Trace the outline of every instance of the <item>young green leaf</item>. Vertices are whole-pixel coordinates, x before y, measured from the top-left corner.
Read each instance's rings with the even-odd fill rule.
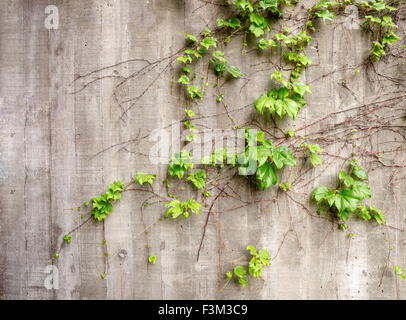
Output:
[[[184,208],[180,205],[180,201],[177,199],[173,199],[168,202],[168,203],[164,205],[164,208],[168,208],[167,209],[165,213],[165,218],[168,218],[171,214],[171,219],[175,219],[184,213]]]
[[[326,198],[330,191],[331,193],[331,189],[328,188],[324,186],[319,186],[314,190],[312,194],[312,198],[314,198],[319,205],[324,199],[326,199]]]
[[[69,243],[67,244],[71,243],[71,236],[67,235],[64,235],[63,240],[67,242],[65,243]]]
[[[189,38],[192,42],[198,42],[198,39],[193,35],[189,34],[185,34],[185,37]]]
[[[142,172],[138,172],[135,177],[134,181],[139,183],[142,187],[144,184],[145,183],[149,183],[151,186],[153,182],[153,181],[156,177],[156,174],[146,174]]]
[[[396,265],[394,267],[395,273],[399,276],[400,276],[401,279],[405,279],[405,276],[403,270],[400,266]]]
[[[148,258],[149,263],[154,264],[156,263],[157,259],[157,257],[155,256],[149,256],[149,260]]]
[[[185,109],[186,114],[191,118],[195,116],[196,115],[193,110],[187,109]]]
[[[187,84],[191,83],[190,82],[190,79],[184,74],[183,73],[179,79],[178,78],[178,83]]]

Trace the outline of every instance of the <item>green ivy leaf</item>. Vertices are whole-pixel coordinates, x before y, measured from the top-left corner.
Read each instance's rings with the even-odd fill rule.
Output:
[[[67,242],[65,243],[69,243],[67,244],[71,243],[71,236],[67,235],[64,235],[63,240]]]
[[[149,263],[154,264],[156,263],[157,259],[157,257],[155,256],[149,256]]]
[[[144,184],[145,183],[149,183],[151,186],[153,182],[153,181],[156,177],[156,174],[146,174],[142,172],[138,172],[136,175],[135,180],[135,182],[138,182],[142,187]]]
[[[352,159],[350,162],[350,163],[353,167],[352,171],[352,175],[353,175],[358,178],[363,180],[367,180],[368,178],[368,177],[365,171],[361,168],[356,159]]]
[[[211,47],[217,48],[217,39],[213,37],[206,37],[200,42],[200,46],[202,46],[206,49],[209,49]]]
[[[296,101],[289,98],[286,98],[282,100],[282,106],[286,112],[292,120],[296,120],[295,119],[301,107],[301,105],[297,102]]]
[[[335,15],[335,14],[326,9],[321,9],[323,10],[318,11],[315,13],[316,15],[324,20],[327,20],[334,21]]]
[[[278,169],[281,169],[284,165],[295,166],[296,166],[296,162],[291,150],[288,147],[284,146],[279,146],[277,147],[272,149],[272,157],[273,161]]]
[[[202,92],[201,92],[199,87],[195,85],[190,85],[187,90],[189,94],[192,99],[197,98],[202,98]]]
[[[234,29],[240,27],[241,25],[241,21],[237,18],[234,17],[227,21],[226,21],[222,19],[218,19],[217,22],[219,27],[223,26]]]
[[[394,24],[391,17],[388,16],[384,16],[382,19],[382,23],[381,23],[383,27],[386,27],[396,29],[398,28],[398,25]]]
[[[193,168],[193,164],[191,161],[191,155],[189,151],[184,150],[180,153],[175,153],[174,156],[169,159],[169,164],[168,171],[171,176],[172,176],[176,175],[180,181],[181,178],[182,180],[183,175],[187,172],[188,168]]]
[[[310,93],[311,94],[310,86],[305,84],[303,81],[295,81],[293,82],[292,83],[292,87],[293,91],[297,93],[301,96],[303,97],[306,92]]]
[[[340,213],[344,213],[344,211],[354,212],[357,208],[358,203],[360,202],[360,198],[350,189],[346,188],[345,188],[338,190],[338,191],[335,195],[335,199],[334,204],[337,209]]]
[[[316,167],[323,164],[322,160],[318,154],[316,153],[312,153],[311,152],[310,157],[313,167]]]
[[[195,116],[196,115],[193,110],[187,109],[185,109],[186,114],[191,118]]]
[[[383,215],[381,210],[371,205],[369,207],[370,211],[372,214],[374,218],[377,222],[378,224],[382,224],[382,223],[386,222],[386,219],[384,215]]]
[[[371,218],[370,210],[365,206],[362,204],[360,204],[360,208],[359,213],[360,217],[365,220],[370,220]]]
[[[271,8],[273,12],[277,11],[278,9],[278,1],[276,0],[261,0],[260,2],[259,0],[259,5],[265,10],[269,8]]]
[[[250,245],[248,245],[246,249],[247,250],[249,250],[251,255],[255,255],[256,253],[256,248],[254,246]]]
[[[252,12],[254,9],[250,1],[246,0],[237,0],[234,4],[235,6],[239,6],[242,10]]]
[[[323,8],[321,7],[326,8],[331,7],[339,4],[340,3],[329,0],[323,0],[315,4],[312,8],[314,9]]]
[[[182,206],[181,208],[180,201],[177,199],[171,199],[168,203],[164,205],[164,208],[168,208],[167,209],[165,213],[165,218],[168,218],[170,214],[172,219],[176,219],[178,217],[183,214],[184,210]]]
[[[263,93],[259,98],[255,101],[254,106],[259,112],[261,115],[266,107],[268,109],[272,114],[274,111],[274,106],[276,101],[272,94],[271,95]]]
[[[246,267],[244,267],[240,265],[239,265],[234,268],[234,274],[238,277],[243,277],[247,272],[245,268]]]
[[[185,37],[189,38],[192,42],[198,42],[198,39],[193,35],[189,34],[185,34]]]
[[[401,40],[398,36],[391,31],[390,31],[386,33],[385,34],[382,41],[382,45],[388,44],[391,45],[394,41],[398,41]]]
[[[245,276],[240,276],[242,277],[238,277],[238,280],[240,284],[241,284],[243,288],[245,288],[248,282],[247,277]]]
[[[369,15],[364,17],[369,21],[374,22],[380,24],[382,20],[378,17]]]
[[[256,173],[256,177],[259,183],[260,189],[264,190],[277,183],[278,179],[277,173],[275,167],[271,164],[267,162],[264,163],[264,164],[258,167]]]
[[[361,181],[354,181],[352,188],[357,195],[361,198],[363,199],[366,198],[371,198],[370,186],[367,184]]]
[[[354,185],[355,181],[352,177],[348,176],[342,169],[339,174],[339,179],[342,180],[347,187],[350,187]]]
[[[327,196],[330,191],[331,193],[331,189],[328,188],[324,186],[319,186],[314,190],[312,194],[312,198],[314,198],[319,205]]]
[[[238,67],[232,66],[230,66],[227,71],[235,78],[239,78],[243,76],[242,72],[241,71]]]
[[[200,209],[202,208],[202,204],[191,198],[187,200],[185,209],[188,210],[190,210],[192,213],[199,214]]]
[[[179,79],[178,78],[178,83],[187,84],[191,83],[190,82],[190,79],[184,74],[183,73]]]
[[[386,54],[384,48],[383,44],[382,44],[378,41],[374,41],[373,43],[374,45],[371,51],[372,54],[379,60],[381,56]]]
[[[261,27],[254,25],[256,24],[251,24],[249,28],[249,31],[254,34],[257,38],[264,35],[264,29]]]
[[[257,147],[257,154],[258,166],[262,166],[267,160],[271,154],[270,147],[265,145],[260,145],[258,146]]]

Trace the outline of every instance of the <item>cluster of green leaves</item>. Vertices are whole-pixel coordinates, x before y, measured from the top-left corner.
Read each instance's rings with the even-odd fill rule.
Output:
[[[256,27],[258,28],[262,26],[262,24],[258,22],[254,23],[254,27],[251,27],[253,23],[251,20],[256,20],[251,18],[251,14],[259,14],[264,17],[269,16],[273,16],[282,17],[283,15],[281,8],[282,4],[291,5],[290,1],[284,0],[264,0],[256,1],[252,2],[248,0],[238,0],[234,2],[234,5],[240,9],[240,16],[244,18],[244,17],[248,16],[250,20],[250,31]]]
[[[240,0],[234,1],[234,6],[238,8],[239,12],[237,16],[227,20],[219,19],[217,20],[218,26],[235,30],[239,30],[243,29],[255,36],[257,38],[262,37],[271,30],[269,19],[283,17],[282,6],[285,5],[291,5],[291,2],[287,0],[262,0],[258,1]],[[266,40],[261,38],[259,46],[264,47],[273,45],[270,40]]]
[[[267,250],[261,249],[257,252],[255,247],[249,244],[246,249],[250,251],[251,259],[248,265],[248,271],[249,275],[255,278],[262,277],[263,267],[270,266],[270,262],[271,257]],[[239,265],[232,270],[227,271],[226,275],[228,283],[234,275],[244,289],[248,283],[247,272],[247,267]]]
[[[276,80],[285,87],[297,93],[302,97],[307,92],[311,93],[310,90],[310,86],[305,85],[302,81],[298,81],[303,69],[312,64],[311,60],[307,56],[303,54],[304,47],[308,45],[312,39],[305,30],[289,36],[290,30],[289,28],[285,28],[283,33],[276,33],[272,39],[261,39],[258,44],[260,49],[265,49],[269,47],[274,47],[284,45],[288,50],[285,56],[287,62],[294,65],[294,68],[291,73],[290,80],[285,79],[279,71],[274,72],[271,76],[271,78]]]
[[[197,170],[193,173],[194,172],[190,172],[188,177],[187,177],[186,181],[190,181],[197,189],[204,189],[205,187],[206,171],[204,170]]]
[[[285,165],[292,166],[296,166],[296,161],[291,150],[287,147],[282,145],[280,146],[274,146],[272,142],[267,139],[260,138],[256,147],[256,152],[254,152],[254,158],[251,158],[252,154],[247,150],[245,156],[246,161],[242,165],[239,170],[240,174],[246,173],[250,168],[249,166],[252,160],[257,160],[257,167],[255,175],[260,189],[265,190],[271,186],[277,184],[278,180],[277,170],[281,170]]]
[[[275,34],[272,38],[268,39],[264,38],[260,39],[258,43],[258,47],[263,50],[270,47],[275,47],[285,45],[288,49],[292,49],[295,47],[302,48],[308,44],[312,39],[310,35],[308,35],[306,31],[301,31],[293,35],[289,35],[290,31],[290,28],[285,28],[283,32]]]
[[[229,74],[230,74],[235,78],[239,78],[243,76],[242,72],[241,71],[238,67],[234,66],[229,66],[226,58],[224,58],[224,52],[222,51],[214,51],[210,60],[213,63],[215,71],[218,76],[222,76],[226,70]]]
[[[385,0],[369,0],[367,1],[361,1],[367,8],[372,9],[379,12],[387,10],[388,11],[392,11],[397,10],[397,8],[389,5],[387,3]]]
[[[276,146],[268,139],[264,139],[264,131],[258,131],[255,136],[249,127],[245,131],[246,146],[244,152],[240,153],[236,152],[228,152],[226,148],[215,149],[211,156],[202,157],[202,164],[209,166],[214,166],[218,164],[223,167],[225,163],[235,166],[239,165],[239,174],[245,176],[255,176],[258,185],[260,189],[265,190],[271,186],[277,184],[278,180],[277,170],[281,170],[285,165],[296,166],[296,161],[291,150],[285,146]]]
[[[271,75],[271,79],[276,81],[282,86],[278,89],[274,89],[260,95],[254,104],[255,107],[262,115],[266,108],[271,114],[276,113],[282,119],[287,113],[292,120],[295,119],[300,109],[307,103],[303,96],[307,93],[311,94],[310,86],[299,80],[299,78],[304,68],[305,68],[313,62],[303,53],[304,48],[312,39],[306,31],[301,31],[293,35],[289,35],[291,29],[285,28],[284,32],[275,34],[272,39],[261,39],[258,44],[261,49],[283,45],[287,47],[288,51],[285,56],[287,62],[294,65],[294,67],[288,80],[277,70]]]
[[[177,62],[184,65],[182,69],[183,72],[178,79],[178,83],[182,84],[187,85],[187,91],[191,99],[195,99],[196,98],[200,99],[204,96],[201,90],[197,85],[192,85],[190,79],[188,75],[191,71],[191,68],[187,65],[193,63],[193,59],[200,59],[208,52],[210,48],[217,48],[218,44],[217,38],[213,36],[210,36],[212,32],[207,29],[204,32],[204,36],[200,42],[196,36],[190,34],[186,34],[185,37],[188,38],[192,45],[191,47],[185,50],[184,54],[177,56]]]
[[[189,168],[193,168],[192,158],[190,152],[186,150],[183,150],[179,153],[175,153],[174,156],[169,159],[169,164],[168,171],[171,176],[177,176],[180,181],[184,175],[188,170]]]
[[[167,203],[163,207],[167,209],[165,213],[165,218],[169,218],[171,215],[171,219],[175,219],[182,215],[182,213],[185,219],[189,217],[190,213],[192,213],[199,214],[199,210],[202,208],[202,204],[191,198],[186,201],[180,202],[180,200],[176,199],[172,199]]]
[[[192,64],[194,60],[200,59],[212,48],[217,49],[218,45],[218,39],[212,35],[210,30],[206,29],[204,32],[204,36],[200,42],[196,36],[187,33],[186,36],[192,44],[192,47],[185,50],[184,54],[178,56],[177,59],[178,63],[183,64],[182,72],[177,82],[184,85],[187,85],[187,91],[191,99],[200,99],[203,97],[203,93],[199,86],[191,84],[191,80],[188,75],[191,71],[189,64]],[[224,56],[224,52],[216,50],[212,54],[210,61],[214,64],[214,69],[218,77],[221,77],[226,72],[235,78],[239,78],[243,76],[242,72],[237,66],[229,65],[227,60]],[[238,27],[240,23],[239,18],[231,18],[228,22],[221,19],[218,20],[219,25],[234,28]],[[208,83],[204,84],[208,86]]]
[[[291,119],[295,119],[299,111],[307,102],[303,97],[306,92],[311,93],[310,86],[306,85],[303,81],[294,80],[292,83],[286,79],[277,71],[271,75],[271,79],[274,79],[283,84],[282,88],[270,90],[266,93],[261,94],[259,98],[255,101],[254,106],[260,114],[263,114],[266,109],[272,114],[276,113],[282,119],[287,113]]]
[[[71,235],[70,237],[67,233],[66,235],[64,235],[63,239],[66,243],[70,244],[71,242]]]
[[[322,165],[322,160],[318,154],[325,151],[316,143],[306,144],[308,143],[303,143],[298,147],[306,148],[308,149],[310,156],[311,161],[313,166],[316,167]]]
[[[104,220],[109,215],[113,208],[112,202],[116,202],[116,201],[121,199],[121,193],[124,189],[124,183],[118,180],[110,184],[106,192],[97,197],[92,198],[92,209],[91,214],[93,215],[94,219],[100,221]]]
[[[394,32],[398,27],[398,25],[394,23],[391,17],[386,14],[392,11],[397,10],[397,8],[389,5],[383,0],[371,0],[369,1],[361,1],[367,9],[369,14],[365,15],[365,27],[369,27],[372,31],[373,29],[377,35],[377,40],[373,41],[373,45],[371,51],[371,55],[378,60],[384,55],[386,55],[385,49],[386,45],[392,45],[393,42],[401,40]]]
[[[309,11],[309,15],[308,22],[305,29],[300,31],[295,34],[290,34],[290,28],[285,28],[283,32],[277,33],[270,39],[261,38],[258,44],[259,48],[263,50],[269,47],[286,46],[289,50],[285,56],[287,62],[294,65],[294,69],[292,71],[289,79],[284,78],[280,72],[276,71],[271,75],[271,79],[275,80],[282,86],[278,89],[274,89],[260,95],[254,104],[255,107],[262,115],[266,108],[272,114],[277,113],[281,119],[287,114],[294,121],[300,109],[307,103],[303,96],[307,93],[311,94],[310,86],[299,80],[299,78],[304,68],[305,68],[313,62],[303,53],[304,47],[311,42],[312,38],[308,33],[306,29],[315,30],[313,26],[313,20],[318,17],[331,20],[334,15],[327,9],[334,6],[338,3],[333,1],[323,0],[312,7]]]
[[[312,198],[314,198],[319,206],[318,213],[323,213],[323,207],[327,207],[340,221],[348,220],[351,213],[356,214],[364,220],[371,220],[373,217],[380,225],[385,221],[385,217],[379,209],[371,205],[367,206],[362,203],[363,200],[367,198],[371,198],[370,186],[365,182],[368,178],[365,172],[360,166],[356,159],[352,159],[350,162],[351,166],[351,172],[348,176],[345,171],[341,170],[339,176],[340,184],[342,186],[334,190],[324,186],[317,187],[312,194]],[[346,224],[342,223],[340,228],[344,229],[346,228]]]
[[[250,21],[249,31],[257,38],[264,35],[265,31],[270,31],[270,25],[266,18],[262,15],[255,12],[250,12],[249,15],[249,23]]]
[[[177,176],[180,181],[187,172],[188,176],[185,181],[189,181],[198,189],[205,189],[206,171],[200,169],[193,172],[188,172],[188,170],[193,168],[194,164],[192,162],[192,157],[190,152],[186,150],[182,150],[181,153],[177,153],[172,157],[170,159],[169,164],[168,171],[171,176]]]
[[[195,140],[196,136],[195,133],[197,130],[196,126],[192,124],[190,119],[188,119],[184,121],[184,124],[187,129],[191,131],[191,133],[187,135],[186,140],[190,142]],[[189,109],[185,109],[185,112],[188,117],[193,118],[195,115],[194,111]]]

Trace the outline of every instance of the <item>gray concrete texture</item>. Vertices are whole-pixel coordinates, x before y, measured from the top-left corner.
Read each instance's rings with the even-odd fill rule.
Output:
[[[0,299],[406,299],[406,282],[394,273],[394,264],[406,268],[406,202],[405,57],[404,40],[393,45],[384,60],[365,65],[373,36],[343,14],[334,22],[320,22],[305,53],[314,61],[301,78],[312,87],[312,93],[295,122],[287,119],[272,121],[270,116],[259,116],[252,104],[258,96],[275,85],[268,79],[275,66],[283,66],[282,72],[287,75],[289,71],[278,48],[262,53],[252,50],[253,39],[248,38],[247,54],[241,55],[243,40],[239,34],[221,48],[231,63],[242,70],[244,78],[220,80],[227,107],[216,101],[215,77],[207,62],[195,64],[196,83],[201,85],[200,77],[208,75],[209,88],[201,103],[191,105],[176,82],[179,72],[176,55],[185,45],[184,33],[198,34],[205,28],[215,29],[217,17],[229,17],[230,9],[221,0],[53,0],[0,0]],[[150,196],[142,192],[125,192],[105,224],[109,258],[109,271],[104,281],[99,278],[104,269],[102,224],[91,223],[72,235],[72,244],[64,247],[58,260],[49,259],[58,250],[63,235],[79,224],[85,211],[70,210],[102,192],[117,178],[126,181],[138,171],[158,173],[154,191],[165,196],[166,165],[153,165],[149,160],[150,134],[154,129],[179,127],[187,105],[199,114],[194,122],[200,131],[212,128],[231,129],[235,123],[263,129],[273,141],[295,147],[298,165],[279,172],[280,181],[292,181],[293,189],[286,193],[275,187],[260,192],[251,181],[234,175],[235,169],[225,167],[220,180],[216,182],[217,168],[208,169],[212,196],[206,201],[185,183],[169,178],[173,192],[183,199],[194,195],[206,205],[200,214],[184,219],[159,221],[146,235],[142,232],[164,213],[163,202],[152,204],[141,213],[141,204]],[[381,226],[352,217],[348,223],[349,231],[343,232],[325,216],[317,216],[315,204],[310,200],[311,191],[318,185],[336,186],[338,173],[354,151],[360,156],[362,165],[367,169],[373,196],[370,202],[382,209],[387,218],[387,225]],[[269,250],[273,264],[264,270],[263,279],[251,280],[245,290],[233,281],[223,291],[219,290],[225,281],[225,272],[233,267],[233,262],[245,264],[248,258],[245,248],[249,244]],[[307,155],[298,148],[301,135],[325,148],[324,166],[313,169]],[[302,1],[289,9],[284,20],[273,25],[274,30],[287,25],[297,29],[312,1]],[[59,9],[59,29],[49,31],[45,26],[45,9],[50,3]],[[50,290],[44,288],[45,268],[53,264],[58,268],[59,288]],[[399,36],[405,37],[406,8],[403,4],[396,16]],[[210,206],[216,195],[199,258],[197,253]],[[287,140],[282,133],[295,128],[297,137]],[[157,255],[156,265],[147,264],[149,254]]]

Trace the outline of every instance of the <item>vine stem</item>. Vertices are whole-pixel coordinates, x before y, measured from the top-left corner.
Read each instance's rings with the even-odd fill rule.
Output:
[[[106,238],[105,225],[105,221],[104,219],[102,224],[103,228],[103,246],[105,255],[104,264],[104,276],[107,275],[108,271],[109,263],[108,255],[107,244]]]
[[[224,190],[228,184],[228,182],[217,195],[213,201],[209,209],[205,223],[203,232],[199,247],[197,254],[197,261],[199,261],[200,253],[203,243],[207,227],[211,212],[212,212],[212,209],[216,201],[224,191]]]
[[[90,215],[87,219],[78,226],[74,228],[74,229],[67,233],[69,234],[66,235],[70,235],[78,230],[91,220],[91,218],[94,216]]]

